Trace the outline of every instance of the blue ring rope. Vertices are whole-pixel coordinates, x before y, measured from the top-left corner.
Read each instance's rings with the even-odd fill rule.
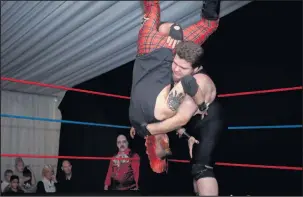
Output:
[[[20,116],[8,114],[1,114],[1,117],[14,118],[19,119],[36,120],[42,121],[55,122],[65,123],[70,124],[87,125],[92,126],[107,127],[116,128],[129,129],[132,127],[127,126],[123,126],[107,124],[94,123],[90,122],[82,122],[78,121],[62,120],[56,119],[42,118],[38,117]]]
[[[24,116],[20,116],[8,114],[1,114],[1,117],[12,118],[20,119],[35,120],[42,121],[55,122],[71,124],[86,125],[90,126],[107,127],[114,128],[129,129],[132,127],[126,126],[117,125],[105,124],[98,123],[86,122],[75,121],[65,120],[53,119],[36,117]],[[295,128],[302,128],[302,125],[271,125],[267,126],[231,126],[227,128],[230,130],[238,130],[257,129],[276,129]]]

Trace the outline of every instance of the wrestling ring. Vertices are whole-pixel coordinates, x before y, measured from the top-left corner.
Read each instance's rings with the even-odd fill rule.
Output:
[[[130,126],[118,125],[105,124],[93,122],[84,122],[69,120],[49,119],[49,118],[26,116],[21,116],[17,114],[2,114],[1,112],[1,117],[4,118],[21,119],[39,121],[55,122],[60,123],[69,124],[84,125],[100,127],[109,127],[123,129],[130,129]],[[15,79],[13,78],[1,77],[1,81],[8,81],[14,83],[19,83],[36,86],[40,86],[49,88],[53,88],[67,91],[71,91],[102,96],[111,97],[121,99],[128,99],[131,97],[92,91],[73,88],[50,84],[47,84],[31,81]],[[256,164],[238,163],[216,162],[217,166],[231,167],[246,168],[266,169],[281,170],[296,171],[301,174],[303,170],[302,166],[280,166]],[[1,153],[1,157],[11,157],[34,158],[45,158],[68,159],[91,160],[111,160],[113,157],[95,157],[73,156],[64,155],[64,156],[47,155],[25,154],[17,154]],[[265,94],[273,94],[279,92],[298,91],[302,91],[302,86],[298,86],[296,87],[280,88],[276,89],[262,90],[243,92],[224,94],[220,94],[217,96],[221,99],[232,97],[252,95]],[[302,128],[301,123],[296,125],[272,125],[250,126],[229,126],[227,130],[246,130],[269,129],[291,129]],[[169,159],[169,162],[182,163],[189,163],[189,160]]]

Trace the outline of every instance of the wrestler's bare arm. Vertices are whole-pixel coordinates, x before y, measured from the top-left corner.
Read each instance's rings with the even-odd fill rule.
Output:
[[[194,76],[200,89],[202,90],[205,95],[205,102],[209,104],[213,102],[216,97],[217,92],[216,91],[216,87],[214,83],[210,77],[204,74],[198,73],[199,74],[195,74]]]
[[[159,134],[167,133],[175,130],[185,125],[191,118],[194,115],[198,108],[193,99],[189,96],[187,94],[183,102],[180,106],[176,115],[170,118],[157,123],[147,124],[147,128],[152,135]]]
[[[167,133],[175,130],[185,125],[191,118],[194,115],[198,108],[197,106],[191,97],[187,96],[186,96],[183,102],[180,106],[176,115],[170,118],[157,123],[147,124],[147,128],[152,135],[159,134]],[[205,99],[207,103],[211,103],[214,99],[216,95],[215,87],[211,79],[207,76],[203,74],[197,74],[194,76],[198,84],[201,89],[206,95],[206,99]]]

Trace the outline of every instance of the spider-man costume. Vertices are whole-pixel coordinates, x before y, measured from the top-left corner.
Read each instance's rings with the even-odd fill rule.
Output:
[[[174,56],[173,51],[167,43],[167,36],[157,31],[160,23],[160,6],[158,0],[150,1],[144,0],[144,18],[143,25],[139,31],[137,47],[137,56],[134,67],[130,106],[129,111],[130,121],[135,130],[141,129],[141,123],[153,123],[158,121],[154,116],[154,111],[156,98],[163,88],[170,84],[172,79],[171,65]],[[195,24],[192,25],[183,30],[183,41],[192,41],[195,43],[200,45],[217,29],[219,20],[218,19],[219,5],[218,0],[206,0],[202,9],[202,19]],[[151,167],[154,172],[161,173],[167,170],[167,159],[159,158],[156,153],[157,143],[159,143],[163,150],[169,152],[169,142],[167,134],[161,134],[156,137],[154,136],[147,136],[145,144]]]

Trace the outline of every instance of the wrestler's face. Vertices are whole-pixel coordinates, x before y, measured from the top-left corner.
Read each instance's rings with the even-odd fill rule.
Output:
[[[117,146],[120,152],[121,151],[125,151],[128,147],[128,142],[125,136],[123,135],[119,135],[117,139]]]
[[[194,74],[194,69],[192,68],[192,64],[183,59],[182,59],[176,54],[173,61],[172,66],[173,78],[175,82],[177,82],[182,78],[187,75],[191,75]]]

